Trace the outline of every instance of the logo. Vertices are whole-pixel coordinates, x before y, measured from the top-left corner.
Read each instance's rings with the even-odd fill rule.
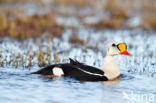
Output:
[[[132,92],[128,93],[124,91],[121,93],[123,94],[123,98],[127,100],[131,101],[135,102],[133,101],[138,102],[154,102],[155,100],[155,95],[151,93],[143,93],[131,91]]]

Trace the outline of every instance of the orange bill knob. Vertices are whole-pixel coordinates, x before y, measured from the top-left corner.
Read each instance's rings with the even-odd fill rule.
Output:
[[[127,45],[124,43],[119,43],[117,46],[120,51],[120,54],[124,55],[128,55],[131,56],[131,54],[127,52]]]

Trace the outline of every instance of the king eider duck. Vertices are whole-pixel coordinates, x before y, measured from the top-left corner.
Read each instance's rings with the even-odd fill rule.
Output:
[[[81,81],[103,81],[112,80],[118,78],[120,75],[120,69],[116,62],[115,61],[113,57],[120,54],[123,55],[130,55],[128,56],[132,55],[126,51],[127,47],[125,43],[120,43],[116,45],[115,43],[114,43],[110,45],[107,51],[106,57],[104,59],[104,63],[102,67],[100,68],[93,67],[79,62],[75,60],[75,61],[69,57],[70,63],[60,64],[48,65],[50,66],[45,67],[40,70],[36,72],[33,73],[38,74],[40,74],[45,76],[46,77],[54,77],[69,76]]]

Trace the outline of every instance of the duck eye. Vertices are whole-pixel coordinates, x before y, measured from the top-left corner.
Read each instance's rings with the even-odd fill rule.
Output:
[[[112,46],[115,47],[116,46],[113,42]]]

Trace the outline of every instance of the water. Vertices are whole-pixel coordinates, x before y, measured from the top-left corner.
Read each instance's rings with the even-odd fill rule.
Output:
[[[40,75],[30,74],[31,72],[39,70],[37,63],[37,57],[33,57],[32,62],[33,66],[30,68],[23,67],[19,62],[17,69],[13,64],[8,64],[4,61],[4,67],[0,67],[0,101],[3,103],[26,103],[30,102],[37,103],[61,103],[59,102],[68,103],[84,103],[88,102],[93,103],[112,103],[116,102],[123,103],[156,103],[156,87],[155,89],[156,81],[156,72],[155,68],[156,64],[155,53],[156,49],[155,40],[156,36],[153,34],[148,34],[140,30],[131,30],[133,31],[125,30],[101,30],[97,31],[92,29],[88,29],[83,27],[77,31],[77,35],[86,42],[88,43],[84,46],[75,46],[68,42],[68,37],[74,32],[68,28],[64,33],[62,39],[54,38],[51,44],[47,41],[40,43],[40,38],[35,42],[30,39],[21,43],[15,40],[11,40],[8,38],[2,39],[0,44],[2,57],[1,56],[1,60],[8,61],[11,59],[13,53],[19,53],[25,56],[25,61],[28,59],[26,53],[33,54],[34,51],[38,51],[41,46],[44,53],[48,47],[51,51],[51,56],[56,52],[63,52],[59,54],[59,58],[61,58],[61,62],[69,62],[67,57],[75,58],[81,62],[94,66],[99,67],[102,65],[102,61],[104,54],[105,56],[106,44],[113,42],[126,42],[128,46],[128,51],[133,55],[132,57],[120,56],[115,57],[116,62],[119,64],[121,71],[122,75],[120,79],[114,81],[104,82],[81,82],[68,77],[64,78],[58,78],[48,79]],[[98,51],[90,48],[90,46],[98,46]],[[87,50],[85,53],[83,50],[85,47]],[[20,46],[25,44],[25,47]]]
[[[88,102],[88,101],[92,103],[98,103],[111,102],[118,101],[121,103],[125,103],[125,102],[129,103],[133,102],[134,103],[138,103],[145,102],[146,98],[142,100],[138,99],[131,100],[131,97],[133,91],[137,96],[142,95],[151,95],[155,96],[156,91],[155,88],[155,79],[151,78],[144,78],[134,77],[130,75],[126,76],[128,77],[123,77],[119,80],[108,82],[82,82],[75,80],[71,78],[58,78],[48,79],[41,76],[35,75],[29,75],[29,71],[22,71],[16,70],[12,68],[14,70],[7,70],[7,68],[3,68],[5,69],[1,69],[0,82],[1,86],[0,87],[1,94],[0,98],[1,102],[10,103],[16,102],[21,102],[28,103],[26,102],[41,103],[48,103],[55,102],[53,103],[61,102],[66,103],[73,102],[73,101],[77,103],[81,102],[84,103]],[[149,96],[146,101],[150,101],[150,97]],[[127,95],[129,99],[126,98],[125,95]]]

